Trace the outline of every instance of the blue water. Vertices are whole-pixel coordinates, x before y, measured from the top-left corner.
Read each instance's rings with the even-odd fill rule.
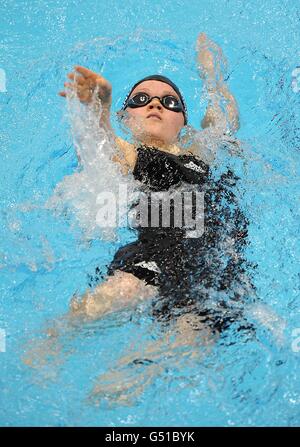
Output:
[[[253,1],[157,1],[87,1],[80,7],[76,1],[3,1],[0,7],[0,68],[6,72],[6,88],[0,92],[1,116],[1,164],[0,329],[6,330],[6,352],[0,352],[0,425],[53,425],[57,426],[96,425],[203,425],[207,426],[274,425],[300,426],[300,388],[299,373],[300,347],[295,330],[300,327],[299,221],[300,91],[292,87],[292,71],[300,62],[300,5],[292,0]],[[114,367],[119,358],[159,336],[158,329],[143,311],[110,316],[81,330],[67,341],[64,364],[46,366],[41,372],[24,366],[21,358],[28,341],[38,336],[51,320],[67,311],[69,301],[75,290],[82,294],[87,286],[88,276],[98,264],[103,268],[112,258],[116,250],[130,235],[125,232],[117,242],[82,238],[81,230],[70,215],[55,215],[43,205],[62,179],[76,170],[77,163],[64,100],[56,95],[73,65],[80,64],[103,74],[113,84],[113,111],[117,111],[130,85],[142,76],[159,72],[171,77],[184,91],[189,111],[190,124],[198,128],[205,109],[201,84],[195,66],[195,42],[199,32],[205,32],[222,47],[229,64],[229,85],[238,101],[241,117],[241,127],[237,135],[244,145],[244,159],[232,160],[221,150],[219,156],[223,163],[233,164],[243,180],[244,206],[250,219],[248,258],[257,264],[255,283],[261,300],[287,321],[284,341],[279,345],[268,330],[258,324],[256,341],[234,331],[222,339],[205,358],[190,363],[180,362],[180,352],[176,362],[161,361],[162,371],[139,396],[127,405],[111,405],[106,399],[97,406],[86,400],[96,378]],[[131,367],[130,374],[143,376],[142,367]]]

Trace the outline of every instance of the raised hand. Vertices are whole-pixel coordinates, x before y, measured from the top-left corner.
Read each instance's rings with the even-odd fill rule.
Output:
[[[81,102],[86,104],[90,103],[94,100],[100,99],[103,107],[109,108],[111,106],[112,98],[112,86],[105,78],[98,74],[84,67],[78,65],[73,68],[75,68],[74,72],[69,73],[67,76],[71,82],[65,82],[64,87],[68,90],[72,91],[77,94],[78,97]],[[63,97],[67,97],[67,91],[62,91],[58,94]]]
[[[197,56],[197,67],[205,89],[207,94],[208,103],[205,115],[201,122],[202,128],[211,127],[222,136],[226,134],[232,134],[239,129],[239,113],[237,103],[226,82],[227,61],[221,48],[203,32],[198,35],[196,46]]]
[[[208,77],[212,75],[217,72],[220,78],[227,69],[227,61],[225,57],[221,48],[214,42],[204,33],[200,33],[198,36],[196,45],[197,57],[197,61],[201,70],[201,77]]]

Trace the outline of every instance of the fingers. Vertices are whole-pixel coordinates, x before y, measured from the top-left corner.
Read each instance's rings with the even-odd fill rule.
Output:
[[[199,35],[197,40],[196,43],[196,51],[199,52],[200,52],[207,49],[208,47],[208,41],[206,37],[207,36]]]
[[[74,67],[77,72],[78,72],[85,78],[95,76],[99,76],[96,73],[82,66],[77,65]]]
[[[81,74],[83,78],[88,79],[88,78],[92,79],[98,83],[101,82],[107,83],[106,79],[102,76],[84,67],[77,65],[74,67],[77,72]]]
[[[207,35],[204,33],[200,33],[197,38],[197,40],[196,45],[198,46],[205,45],[203,44],[207,43],[208,39]]]
[[[70,73],[66,76],[71,80],[75,82],[73,83],[72,83],[65,82],[63,86],[69,89],[74,90],[76,89],[76,86],[84,86],[84,83],[87,81],[81,76],[79,76],[74,73]],[[67,95],[68,94],[64,91],[60,91],[58,94],[63,97],[66,97]]]
[[[74,83],[65,82],[64,85],[66,87],[71,89],[75,89],[76,87]]]
[[[221,52],[221,48],[204,33],[203,32],[199,34],[197,39],[196,48],[198,50],[202,49],[206,50],[212,50],[216,52],[216,53],[220,53]]]
[[[198,42],[205,41],[207,39],[207,35],[203,32],[199,34],[198,37]]]
[[[86,81],[84,77],[82,76],[80,76],[74,73],[70,73],[66,76],[71,80],[72,80],[78,84],[83,85]]]
[[[68,82],[64,82],[64,87],[66,88],[66,92],[62,92],[66,94],[64,94],[60,95],[65,97],[69,94],[73,95],[76,94],[80,101],[84,103],[88,103],[91,101],[92,97],[92,90],[86,84],[88,83],[85,83],[81,85],[74,83]]]
[[[79,94],[82,92],[91,91],[91,90],[88,85],[84,84],[78,84],[74,82],[74,83],[69,82],[65,82],[64,85],[67,89],[77,92]]]
[[[65,86],[67,90],[68,89],[75,91],[73,90],[76,90],[75,84],[70,83],[66,82],[64,84],[64,88]],[[65,91],[60,91],[58,94],[63,97],[67,97],[67,92]]]

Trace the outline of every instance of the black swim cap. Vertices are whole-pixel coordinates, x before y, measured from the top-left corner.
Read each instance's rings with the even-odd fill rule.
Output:
[[[184,118],[184,125],[186,125],[188,116],[186,104],[184,99],[178,87],[168,78],[164,76],[160,75],[151,75],[142,79],[135,84],[127,95],[124,101],[122,106],[122,110],[124,110],[124,108],[133,90],[141,83],[145,81],[151,80],[155,80],[160,81],[167,84],[171,86],[178,95],[183,105],[184,111],[183,110]]]

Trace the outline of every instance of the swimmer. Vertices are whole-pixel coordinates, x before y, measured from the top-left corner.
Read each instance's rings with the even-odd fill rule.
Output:
[[[237,104],[225,81],[221,66],[226,67],[226,61],[221,49],[202,32],[197,39],[197,67],[207,93],[208,105],[196,143],[186,148],[181,146],[180,132],[188,124],[188,111],[181,91],[170,79],[161,75],[148,76],[135,83],[125,99],[119,115],[132,134],[133,140],[130,144],[115,134],[110,121],[110,114],[112,102],[112,84],[102,76],[82,66],[76,66],[74,72],[68,74],[69,81],[64,84],[65,90],[58,93],[65,98],[71,92],[76,95],[83,104],[93,105],[96,113],[101,110],[99,125],[113,137],[116,147],[115,162],[120,164],[124,173],[130,174],[149,192],[167,191],[180,185],[196,186],[205,192],[205,231],[201,237],[191,238],[186,237],[186,229],[173,227],[138,227],[138,240],[119,249],[108,267],[107,277],[80,297],[74,296],[70,304],[70,310],[60,322],[87,322],[96,320],[110,313],[133,307],[144,301],[153,303],[153,316],[163,324],[172,321],[173,333],[177,335],[173,346],[181,346],[188,340],[198,341],[190,344],[197,350],[200,333],[202,340],[212,340],[232,323],[238,320],[243,321],[243,313],[239,308],[232,310],[224,300],[211,309],[206,304],[210,295],[216,292],[227,297],[232,295],[231,303],[242,301],[241,288],[249,295],[255,290],[247,274],[247,263],[243,256],[243,249],[247,243],[247,220],[238,205],[233,189],[238,179],[231,170],[226,171],[217,182],[212,179],[209,163],[204,156],[209,141],[215,152],[220,143],[233,136],[239,128],[239,114]],[[59,323],[47,332],[52,350],[60,335],[63,324]],[[152,345],[145,348],[143,354],[148,360],[157,356],[157,349]],[[95,394],[99,394],[100,387],[99,382],[95,388]],[[229,245],[224,252],[224,245],[228,240]],[[27,358],[26,363],[31,364],[32,360]]]
[[[160,75],[147,76],[135,84],[127,95],[122,108],[125,116],[123,120],[133,135],[133,145],[115,135],[110,122],[110,112],[112,101],[112,84],[103,77],[81,66],[75,66],[75,72],[68,74],[69,81],[64,84],[66,89],[59,94],[65,98],[70,90],[74,92],[82,103],[89,104],[98,99],[101,103],[102,111],[99,124],[113,135],[117,147],[122,155],[116,153],[114,160],[122,165],[123,172],[131,172],[136,180],[145,181],[151,190],[166,190],[181,182],[206,184],[209,180],[209,168],[202,160],[200,139],[187,150],[179,146],[179,134],[188,121],[187,108],[183,97],[177,86],[169,79]],[[186,277],[190,273],[183,265],[179,266],[175,274],[171,271],[170,262],[175,254],[180,258],[196,254],[198,244],[188,243],[182,244],[182,235],[166,235],[166,232],[152,232],[144,229],[138,241],[119,250],[108,269],[109,277],[93,290],[89,290],[81,297],[72,298],[70,311],[72,315],[96,319],[107,313],[155,296],[173,286],[173,282],[178,280],[180,275]],[[208,138],[216,144],[228,134],[232,135],[239,129],[239,115],[236,101],[225,82],[218,64],[226,62],[220,48],[201,32],[197,42],[197,62],[199,71],[208,92],[208,105],[205,116],[201,123],[202,129],[202,147],[204,151]],[[173,281],[168,280],[167,270],[174,276]],[[169,172],[169,178],[165,177],[165,172]],[[158,236],[163,243],[159,246]]]

